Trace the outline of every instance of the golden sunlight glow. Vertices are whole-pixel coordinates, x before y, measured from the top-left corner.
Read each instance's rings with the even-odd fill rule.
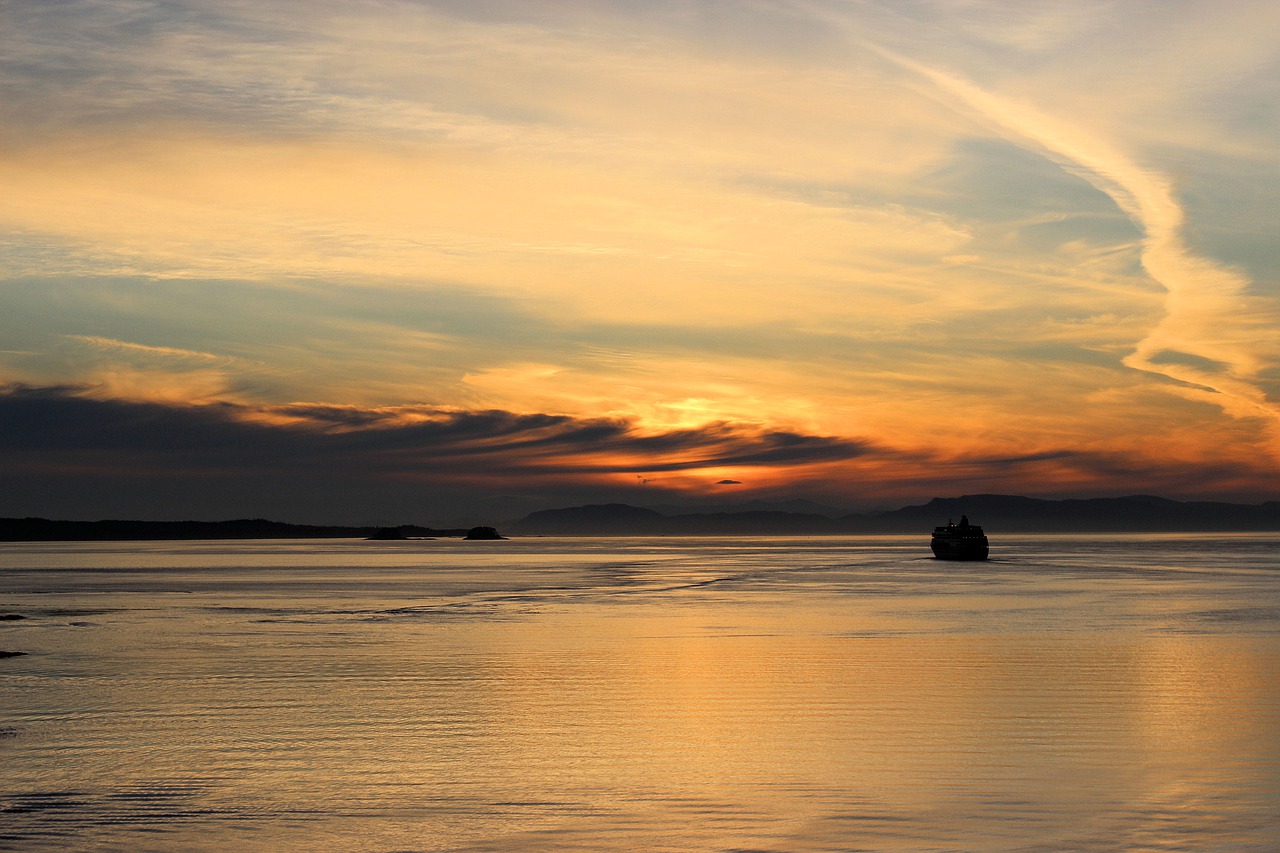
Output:
[[[324,429],[361,429],[420,410],[489,411],[618,421],[640,436],[734,425],[875,446],[876,458],[764,460],[664,478],[692,490],[725,478],[783,491],[829,477],[849,490],[1154,491],[1182,481],[1182,492],[1268,494],[1280,463],[1280,322],[1274,242],[1266,231],[1280,149],[1264,115],[1280,16],[1233,2],[1211,16],[1194,8],[1161,10],[1159,29],[1119,8],[1021,9],[996,16],[969,4],[915,10],[808,1],[707,13],[715,26],[622,6],[466,15],[429,4],[386,3],[360,12],[323,1],[301,16],[283,0],[249,15],[240,8],[159,23],[155,38],[105,27],[112,1],[73,19],[52,8],[22,18],[33,32],[0,34],[14,77],[0,145],[0,293],[11,307],[0,380],[91,396],[171,404],[229,402],[243,421],[303,428],[283,407],[300,400],[364,410]],[[565,454],[565,466],[617,478],[677,462],[662,455],[618,463],[607,448]],[[84,76],[61,68],[52,44],[83,48]]]

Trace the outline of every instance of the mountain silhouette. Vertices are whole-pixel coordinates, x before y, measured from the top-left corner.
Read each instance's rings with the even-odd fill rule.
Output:
[[[965,515],[994,533],[1204,532],[1280,531],[1280,501],[1253,505],[1218,502],[1184,502],[1144,495],[1113,498],[1052,500],[1006,495],[982,494],[935,500],[890,511],[849,514],[834,518],[819,514],[761,510],[705,513],[665,513],[625,504],[592,505],[540,511],[503,525],[514,535],[807,535],[916,534]]]
[[[709,512],[665,512],[621,503],[599,504],[538,511],[500,527],[512,535],[593,536],[824,535],[928,534],[934,527],[965,515],[994,535],[1009,533],[1233,532],[1280,531],[1280,500],[1251,505],[1205,501],[1184,502],[1148,495],[1107,498],[1052,500],[1006,495],[982,494],[938,499],[889,511],[846,514],[834,517],[817,512],[790,512],[773,508],[749,508]],[[192,521],[64,521],[35,518],[0,518],[0,541],[95,541],[224,539],[381,538],[463,537],[469,529],[438,529],[406,524],[395,528],[290,524],[262,519],[244,519],[216,522]],[[780,504],[747,504],[739,507],[775,507]],[[788,505],[806,508],[820,505],[800,502]]]

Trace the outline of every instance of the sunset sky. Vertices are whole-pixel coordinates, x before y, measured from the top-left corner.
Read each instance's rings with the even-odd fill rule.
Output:
[[[321,522],[503,520],[533,509],[593,502],[701,505],[803,497],[850,509],[889,507],[975,492],[1071,497],[1149,494],[1253,502],[1280,498],[1280,3],[1248,1],[741,0],[737,2],[422,0],[13,0],[0,3],[0,421],[5,483],[0,516],[214,518],[254,516]]]

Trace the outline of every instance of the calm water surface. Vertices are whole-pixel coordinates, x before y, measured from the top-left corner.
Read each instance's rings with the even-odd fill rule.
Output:
[[[0,622],[0,649],[29,653],[0,660],[0,850],[737,851],[1280,850],[1280,537],[999,537],[988,564],[938,563],[920,538],[533,539],[505,541],[0,544],[0,613],[27,617]]]

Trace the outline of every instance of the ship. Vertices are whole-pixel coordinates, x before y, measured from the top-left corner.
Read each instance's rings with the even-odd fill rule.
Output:
[[[947,525],[936,527],[932,535],[931,548],[936,558],[952,560],[987,560],[989,552],[989,542],[981,526],[969,524],[967,516],[962,516],[959,525],[949,521]]]

